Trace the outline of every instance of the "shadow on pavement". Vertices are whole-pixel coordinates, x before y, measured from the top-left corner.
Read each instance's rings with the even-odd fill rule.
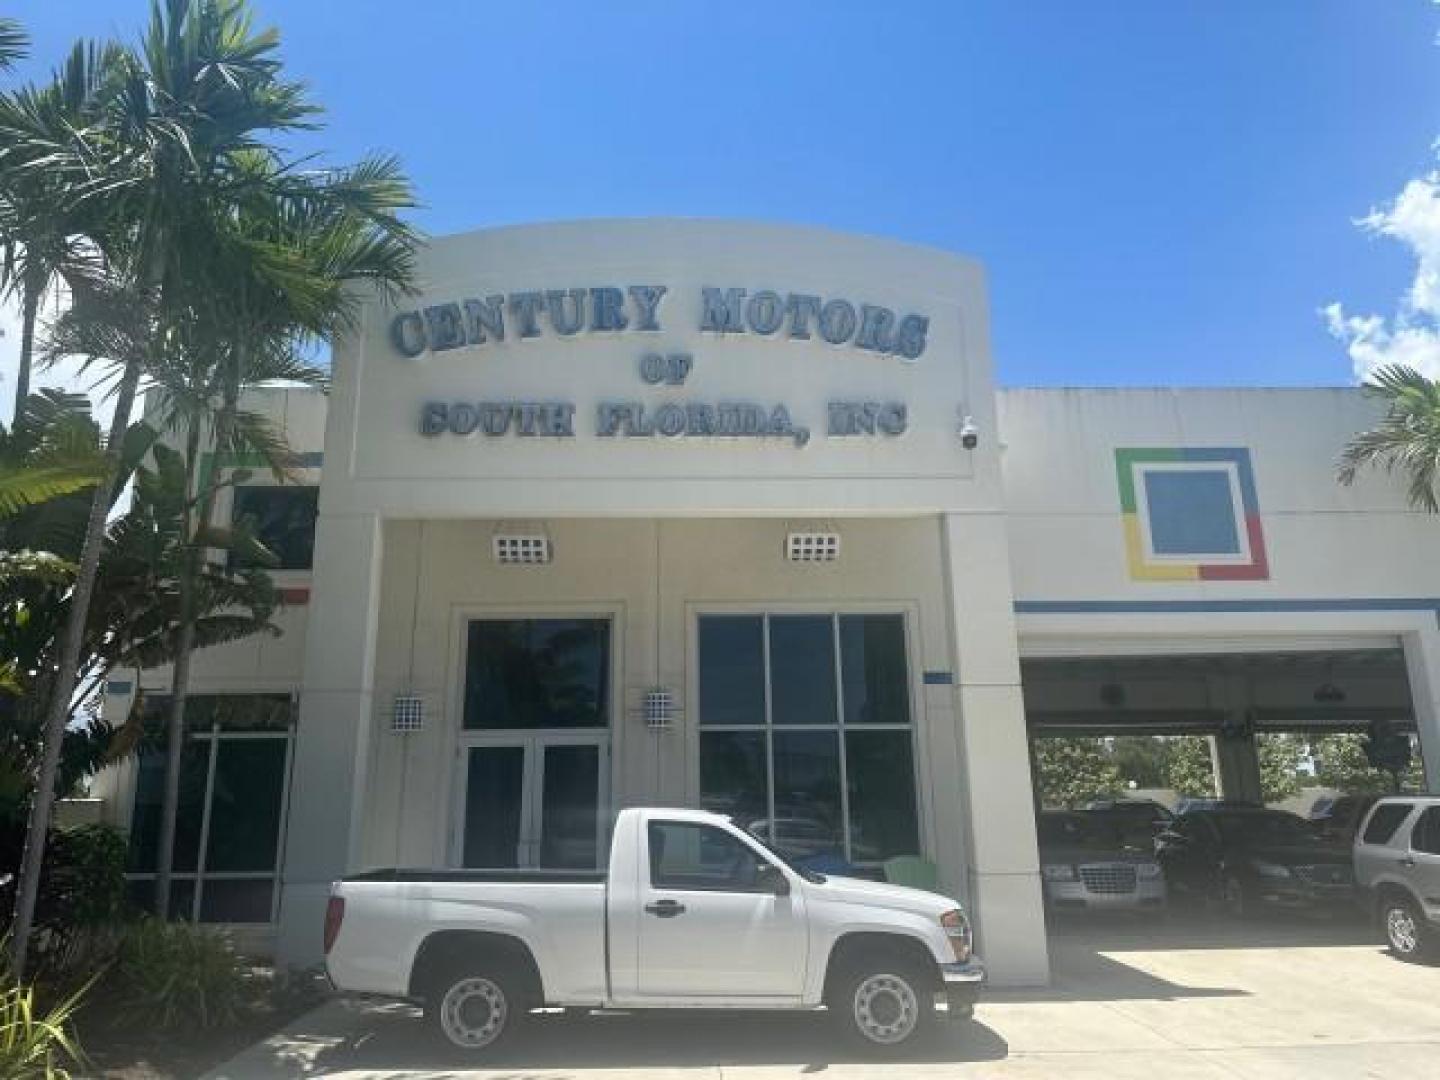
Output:
[[[656,1013],[535,1015],[511,1043],[475,1059],[445,1047],[423,1022],[417,1010],[398,1006],[371,1014],[351,1039],[321,1054],[314,1064],[317,1073],[367,1069],[382,1078],[389,1073],[411,1077],[431,1071],[445,1073],[463,1067],[518,1070],[679,1068],[754,1065],[801,1065],[804,1071],[821,1071],[828,1065],[868,1060],[843,1048],[825,1014]],[[982,1023],[966,1021],[938,1024],[935,1038],[902,1059],[907,1061],[959,1063],[998,1060],[1008,1054],[1007,1043]]]

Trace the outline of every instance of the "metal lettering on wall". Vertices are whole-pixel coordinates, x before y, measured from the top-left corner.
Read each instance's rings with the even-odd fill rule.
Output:
[[[564,339],[582,333],[661,332],[660,310],[669,288],[664,285],[633,285],[525,291],[441,303],[395,314],[390,325],[390,341],[406,359],[460,348],[539,338],[548,332]],[[699,330],[718,335],[743,334],[799,341],[816,340],[915,361],[924,353],[929,325],[928,316],[912,313],[902,315],[884,306],[837,297],[762,289],[702,287]]]

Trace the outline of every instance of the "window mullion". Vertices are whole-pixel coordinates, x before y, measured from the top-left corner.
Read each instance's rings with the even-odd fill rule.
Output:
[[[774,722],[771,683],[770,622],[769,614],[762,616],[762,649],[766,754],[767,839],[771,845],[775,845],[775,775],[773,730]]]
[[[844,730],[845,707],[840,639],[840,622],[838,613],[831,615],[836,694],[835,730],[838,741],[838,751],[842,838],[842,848],[846,864],[852,863],[849,802],[847,771],[847,751]]]
[[[201,823],[196,860],[195,888],[191,906],[191,921],[200,922],[201,899],[203,893],[205,874],[208,858],[208,841],[217,757],[221,742],[219,724],[215,722],[212,726],[205,785],[203,790]]]

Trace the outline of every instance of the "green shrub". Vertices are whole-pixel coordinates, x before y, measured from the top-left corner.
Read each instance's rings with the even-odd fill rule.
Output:
[[[129,925],[122,935],[115,972],[124,1013],[128,1019],[164,1029],[183,1027],[208,1029],[233,1025],[251,998],[249,970],[222,933],[186,922],[166,922],[148,917]]]
[[[71,1030],[71,1021],[83,990],[56,1005],[43,1016],[36,1015],[33,988],[12,985],[0,992],[0,1076],[10,1080],[70,1080],[67,1065],[84,1066],[83,1054]]]
[[[127,845],[124,835],[109,826],[87,825],[51,830],[37,896],[30,968],[41,980],[65,983],[88,977],[112,958],[117,928],[128,916],[125,878]],[[14,828],[0,838],[0,855],[8,867],[18,867],[23,843],[23,829]],[[0,889],[0,916],[7,920],[14,907],[14,870]]]

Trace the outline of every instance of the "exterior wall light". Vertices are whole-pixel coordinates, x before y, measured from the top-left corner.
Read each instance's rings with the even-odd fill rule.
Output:
[[[813,563],[838,561],[840,553],[840,534],[835,531],[795,531],[786,533],[785,556],[788,561]]]
[[[656,687],[645,691],[642,701],[642,712],[647,728],[653,731],[667,731],[673,726],[675,710],[673,694],[669,689]]]
[[[521,535],[499,534],[492,537],[492,554],[495,561],[502,565],[536,565],[551,563],[553,556],[553,549],[549,538],[543,535]]]
[[[392,707],[391,730],[392,734],[406,734],[422,731],[424,722],[424,700],[420,695],[411,693],[396,694]]]

